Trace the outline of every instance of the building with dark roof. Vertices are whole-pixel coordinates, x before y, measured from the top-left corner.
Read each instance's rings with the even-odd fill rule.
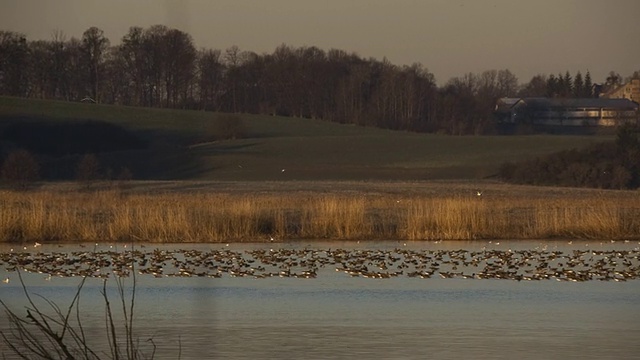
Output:
[[[495,115],[499,122],[505,124],[525,124],[547,126],[597,126],[610,127],[628,123],[636,123],[638,119],[638,103],[625,98],[612,99],[600,98],[500,98],[496,106]]]

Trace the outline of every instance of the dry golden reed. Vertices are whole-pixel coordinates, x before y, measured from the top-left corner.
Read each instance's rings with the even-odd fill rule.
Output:
[[[571,200],[563,199],[538,199],[534,200],[480,197],[421,197],[417,196],[398,199],[389,195],[374,196],[355,195],[341,196],[324,194],[252,195],[192,193],[142,194],[125,194],[117,190],[91,192],[59,193],[47,191],[18,192],[10,191],[0,192],[0,240],[20,242],[39,241],[61,242],[92,241],[206,242],[248,241],[252,242],[291,239],[395,239],[418,240],[443,239],[453,240],[490,239],[591,238],[637,238],[640,234],[640,201],[635,197],[626,200],[589,197]]]

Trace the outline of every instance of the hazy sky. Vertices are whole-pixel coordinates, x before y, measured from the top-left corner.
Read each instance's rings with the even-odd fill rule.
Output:
[[[381,59],[386,56],[392,63],[400,65],[420,62],[433,73],[440,84],[455,76],[492,69],[510,69],[524,83],[537,73],[552,74],[590,70],[594,82],[602,81],[612,69],[625,77],[640,69],[640,0],[297,0],[0,0],[0,29],[22,32],[31,40],[50,39],[53,30],[61,30],[68,36],[80,37],[87,28],[94,26],[101,28],[113,44],[117,44],[130,26],[147,27],[154,24],[162,24],[180,29],[191,34],[197,47],[224,49],[232,45],[258,53],[271,52],[282,43],[295,46],[314,45],[326,50],[334,48],[357,52],[360,56]]]

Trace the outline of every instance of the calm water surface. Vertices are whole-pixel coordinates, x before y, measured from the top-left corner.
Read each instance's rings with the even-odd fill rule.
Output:
[[[320,270],[316,279],[278,278],[155,278],[149,275],[137,275],[135,324],[143,349],[150,350],[150,336],[158,347],[156,355],[157,359],[190,359],[213,358],[238,359],[362,358],[373,359],[515,359],[636,359],[640,353],[640,281],[613,282],[601,281],[574,282],[456,279],[398,277],[389,279],[370,279],[348,276],[330,267]],[[639,247],[638,242],[519,242],[483,242],[399,243],[395,242],[283,244],[177,245],[147,245],[147,249],[159,247],[163,249],[193,248],[202,250],[228,248],[239,251],[260,247],[392,249],[399,246],[414,249],[461,249],[474,250],[485,248],[535,249],[544,247],[564,251],[587,248],[625,250]],[[82,293],[83,326],[90,331],[92,343],[106,352],[101,279],[88,279]],[[64,308],[70,303],[80,278],[53,278],[46,281],[44,274],[23,274],[23,278],[31,292],[52,300]],[[26,301],[16,273],[0,269],[0,278],[12,281],[0,284],[0,298],[12,308],[21,311]],[[38,251],[78,251],[76,246],[54,247],[44,245]],[[0,315],[0,329],[7,329],[6,313]],[[109,295],[116,299],[113,282],[109,281]],[[0,251],[8,252],[8,246],[2,245]],[[134,280],[127,278],[124,282],[130,286]]]

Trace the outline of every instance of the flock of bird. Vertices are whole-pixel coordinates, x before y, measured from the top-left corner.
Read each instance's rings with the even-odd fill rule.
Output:
[[[475,251],[465,250],[417,250],[402,248],[387,250],[337,249],[263,249],[235,251],[229,249],[213,250],[150,250],[142,249],[59,252],[21,251],[0,253],[0,266],[10,273],[19,270],[43,274],[46,278],[74,276],[108,278],[112,276],[125,277],[135,274],[159,277],[252,277],[257,279],[276,277],[315,278],[330,271],[335,271],[346,276],[383,279],[397,277],[424,278],[507,279],[521,281],[550,280],[565,281],[626,281],[640,278],[640,248],[629,250],[573,250],[565,251],[540,249],[526,250],[507,250],[485,249]],[[8,283],[11,279],[7,277],[3,282]]]

